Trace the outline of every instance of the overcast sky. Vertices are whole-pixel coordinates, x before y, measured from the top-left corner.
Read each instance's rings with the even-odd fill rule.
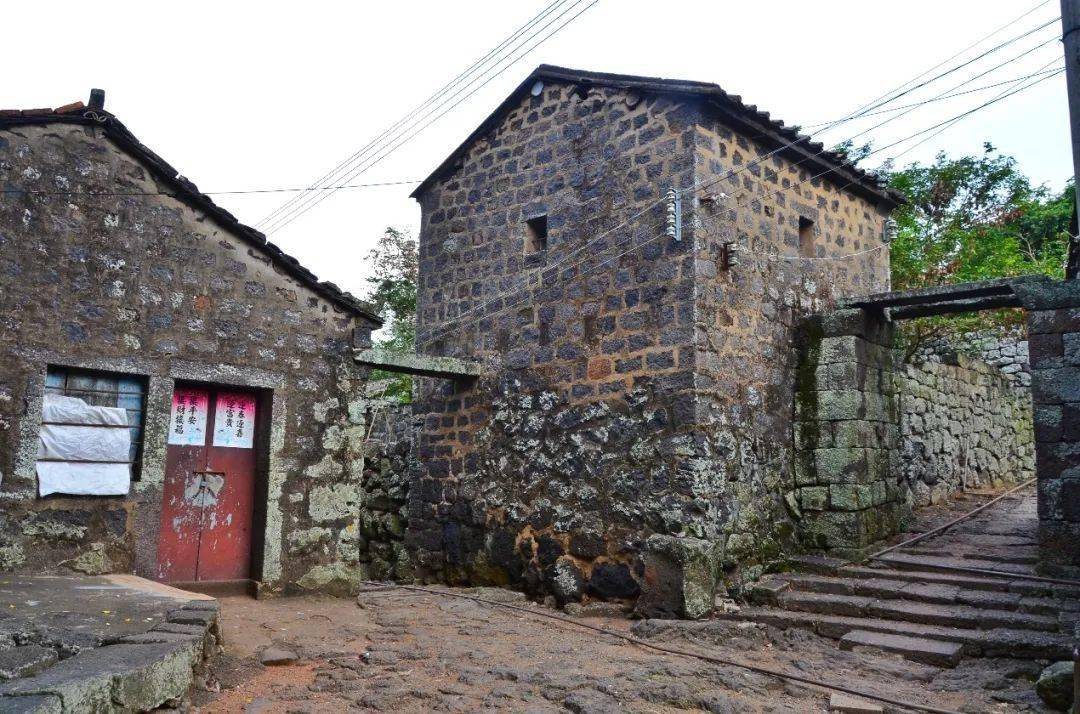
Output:
[[[77,2],[52,1],[6,6],[4,52],[10,64],[0,83],[0,108],[55,106],[88,97],[91,86],[107,90],[106,106],[144,142],[206,191],[305,186],[366,144],[535,15],[547,3],[540,0],[487,0],[367,2]],[[733,3],[696,0],[601,0],[559,33],[353,182],[423,179],[537,64],[715,82],[790,124],[807,125],[840,117],[912,78],[1037,5],[1033,0],[911,0],[901,3],[831,0],[820,2]],[[366,254],[386,225],[416,230],[420,214],[407,186],[341,190],[270,238],[326,279],[363,295]],[[1037,182],[1059,189],[1071,172],[1065,80],[1059,75],[982,111],[901,158],[901,163],[930,160],[939,149],[955,155],[978,151],[986,140],[1018,158],[1021,168]],[[881,146],[979,105],[1010,87],[1002,86],[925,106],[865,136]],[[1057,23],[897,103],[907,103],[941,92],[1061,33]],[[1060,43],[1056,41],[957,90],[962,91],[1026,75],[1061,57]],[[214,197],[243,221],[254,225],[291,194]],[[1058,0],[1051,0],[965,57],[1058,16]],[[843,127],[822,138],[831,144],[892,116],[887,114]],[[878,154],[867,165],[909,147],[905,144]]]

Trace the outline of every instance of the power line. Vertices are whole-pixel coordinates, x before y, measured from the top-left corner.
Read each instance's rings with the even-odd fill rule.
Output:
[[[315,187],[332,180],[339,171],[364,154],[388,135],[458,84],[465,78],[484,65],[493,55],[497,53],[544,17],[566,0],[554,0],[523,26],[518,29],[480,59],[476,61],[412,110],[365,145],[338,164],[328,172],[313,182],[312,186]],[[262,225],[289,207],[295,198],[283,204],[259,221],[256,225]]]
[[[1000,94],[986,103],[942,123],[928,128],[923,131],[930,131],[939,127],[940,129],[902,152],[892,157],[893,160],[908,153],[947,130],[957,123],[970,116],[977,111],[996,103],[1065,72],[1065,68],[1061,68],[1046,76],[1010,91]],[[903,141],[892,144],[894,146],[898,143],[905,143]]]
[[[559,32],[578,17],[596,4],[600,0],[592,0],[586,6],[564,21],[548,34],[525,49],[515,57],[505,57],[489,70],[475,78],[411,125],[404,128],[401,132],[411,132],[404,136],[399,135],[385,142],[379,155],[370,158],[363,164],[350,172],[345,180],[349,181],[379,163],[399,147],[413,138],[433,123],[466,100]],[[312,201],[310,195],[298,203],[289,211],[279,216],[265,226],[266,233],[279,230],[313,208],[335,192],[331,191],[318,195]],[[518,50],[576,8],[586,0],[575,0],[572,4],[566,7],[557,15],[537,30],[511,51]],[[417,127],[417,123],[452,101],[451,105]],[[481,83],[456,100],[455,98],[478,82],[488,73],[492,73]],[[385,144],[397,140],[392,146],[386,147]]]
[[[421,180],[401,180],[356,184],[346,184],[316,188],[311,187],[279,188],[221,191],[198,191],[204,195],[240,195],[303,192],[380,187],[416,184]],[[28,189],[1,189],[0,193],[7,194],[23,194],[53,196],[77,196],[100,197],[131,196],[148,196],[161,195],[173,197],[179,197],[176,193],[168,191],[106,191],[102,192],[90,191],[51,191]]]
[[[959,92],[937,96],[931,99],[864,114],[863,118],[885,114],[909,108],[922,106],[928,104],[995,88],[1006,85],[1013,84],[1044,74],[1057,71],[1053,69],[1049,69],[1034,73]],[[809,129],[834,123],[838,120],[802,125],[802,129]]]
[[[863,109],[858,111],[850,120],[859,118],[869,111],[877,109],[896,100],[975,63],[988,56],[1059,21],[1060,15],[1053,19],[999,44],[985,51],[973,58],[898,93],[886,100],[872,103]]]
[[[855,110],[849,116],[868,111],[874,103],[881,101],[890,95],[905,88],[909,85],[920,80],[924,77],[951,62],[982,43],[1019,22],[1049,3],[1051,0],[1039,0],[1035,5],[1020,15],[984,36],[942,61],[908,81],[888,91]],[[890,103],[899,97],[893,97],[884,103]]]
[[[1052,74],[1044,76],[1039,79],[1011,90],[954,117],[926,128],[913,135],[886,145],[867,154],[868,156],[898,145],[927,132],[942,127],[946,129],[953,124],[977,112],[1056,76],[1065,71],[1062,69]],[[937,134],[926,138],[928,140]]]

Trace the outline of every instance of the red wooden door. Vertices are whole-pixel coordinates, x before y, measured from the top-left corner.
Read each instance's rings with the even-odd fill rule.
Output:
[[[166,465],[158,558],[158,578],[165,581],[232,580],[250,578],[252,528],[253,524],[256,460],[254,435],[256,400],[255,394],[225,388],[179,387],[174,391]]]

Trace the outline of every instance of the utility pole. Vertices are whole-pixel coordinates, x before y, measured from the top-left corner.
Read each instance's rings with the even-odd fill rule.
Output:
[[[1076,226],[1075,213],[1080,207],[1080,0],[1061,0],[1062,39],[1064,52],[1070,120],[1075,187],[1074,201],[1074,220],[1071,226]],[[1066,278],[1080,279],[1080,240],[1074,227],[1071,232],[1066,271]]]

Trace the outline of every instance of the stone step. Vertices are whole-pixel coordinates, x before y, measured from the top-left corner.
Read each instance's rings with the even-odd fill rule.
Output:
[[[792,591],[785,591],[778,597],[778,605],[785,609],[794,611],[857,617],[867,617],[871,605],[875,600],[871,597],[810,592]]]
[[[941,667],[955,667],[962,657],[963,645],[957,642],[950,642],[919,637],[875,632],[864,630],[852,630],[839,639],[839,648],[845,650],[850,650],[856,647],[870,647],[891,653],[898,654],[909,660]]]
[[[1032,614],[1057,616],[1060,612],[1080,612],[1080,600],[1028,595],[990,590],[969,589],[953,583],[923,582],[885,577],[889,575],[900,575],[903,571],[873,571],[860,578],[794,574],[778,575],[769,582],[786,584],[786,590],[872,597],[886,599],[900,599],[946,605],[955,604],[993,610],[1015,611]],[[754,599],[755,604],[777,604],[778,590],[774,596]]]
[[[913,623],[879,618],[867,618],[781,610],[776,608],[744,607],[738,612],[715,613],[717,619],[758,622],[783,629],[796,628],[808,629],[823,637],[839,639],[851,631],[858,630],[960,643],[964,648],[964,655],[971,656],[1007,657],[1023,659],[1071,659],[1073,638],[1066,634],[1001,628],[990,630],[965,629]]]
[[[937,583],[956,586],[968,589],[1006,592],[1009,591],[1011,580],[992,576],[982,576],[975,574],[964,574],[911,570],[895,570],[888,568],[850,565],[839,569],[837,573],[841,577],[898,580],[926,583]],[[1052,592],[1050,588],[1046,588],[1044,595]]]
[[[960,628],[988,630],[998,628],[1052,632],[1059,631],[1061,624],[1056,617],[1009,611],[986,609],[963,605],[945,605],[907,600],[889,600],[877,599],[869,606],[868,611],[871,616],[923,624],[929,624]]]
[[[795,571],[823,575],[831,575],[835,574],[837,570],[847,565],[849,561],[818,555],[797,555],[788,559],[788,563]]]
[[[920,556],[940,556],[942,552],[949,552],[950,556],[967,560],[979,560],[1000,563],[1020,565],[1035,565],[1038,561],[1037,548],[1024,547],[1006,548],[996,548],[990,547],[982,548],[976,551],[965,550],[958,547],[954,549],[950,548],[948,543],[935,543],[930,546],[904,548],[894,552]]]
[[[1020,575],[1034,575],[1033,569],[1029,566],[1011,563],[1003,563],[972,558],[960,558],[948,556],[920,555],[915,555],[898,551],[894,551],[881,556],[875,560],[897,569],[945,571],[967,568],[974,568],[998,571]]]
[[[785,590],[777,598],[777,606],[794,611],[854,617],[873,617],[949,627],[986,630],[1000,628],[1057,632],[1062,626],[1057,617],[1010,611],[989,609],[957,604],[941,604],[903,599],[876,598],[868,596]]]

